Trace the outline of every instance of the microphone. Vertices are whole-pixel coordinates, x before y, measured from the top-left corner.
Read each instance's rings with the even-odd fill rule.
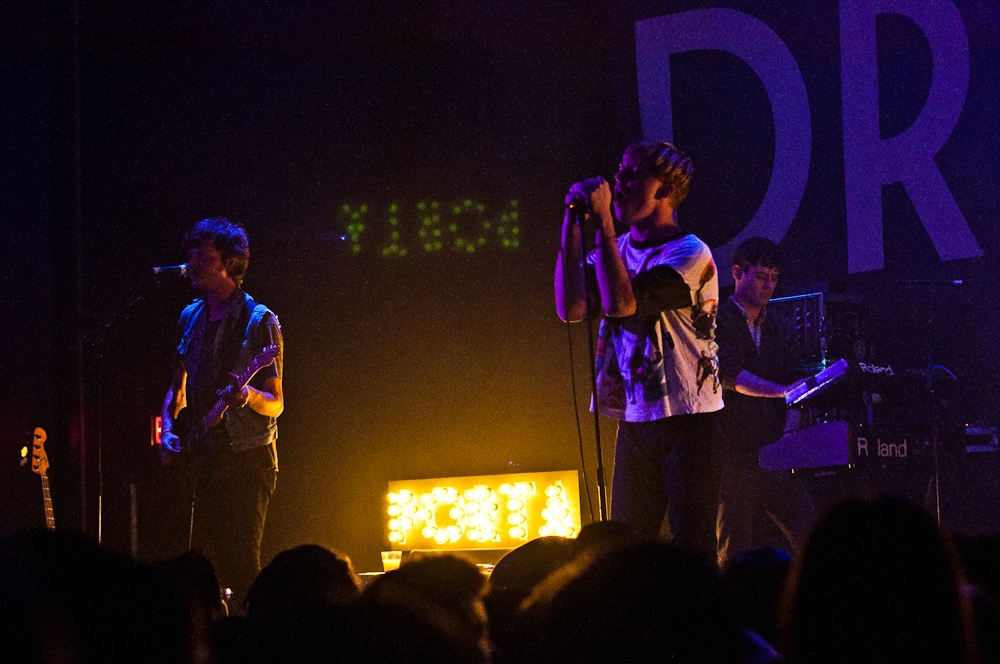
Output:
[[[586,219],[589,213],[588,207],[586,203],[577,199],[566,204],[566,209],[577,226],[582,226]]]
[[[167,274],[181,276],[185,276],[189,266],[185,263],[177,265],[164,266],[152,267],[152,274]]]

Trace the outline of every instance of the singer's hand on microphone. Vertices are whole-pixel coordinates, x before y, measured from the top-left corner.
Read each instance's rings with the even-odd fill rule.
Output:
[[[583,205],[587,214],[599,216],[601,223],[611,223],[611,214],[610,207],[612,198],[609,184],[603,177],[599,176],[573,184],[566,196],[565,201],[567,207],[574,205]]]

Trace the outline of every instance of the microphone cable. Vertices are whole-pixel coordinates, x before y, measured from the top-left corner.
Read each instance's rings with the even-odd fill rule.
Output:
[[[573,349],[572,324],[568,319],[565,323],[567,339],[574,419],[576,425],[581,466],[589,514],[592,522],[595,522],[590,488],[586,465],[584,446],[577,394],[577,389],[575,373],[575,358]],[[559,254],[562,270],[562,274],[564,289],[564,300],[568,289],[567,263],[561,247]],[[586,271],[584,265],[579,266],[584,272],[584,279],[586,279]],[[587,319],[584,323],[591,325],[591,321]],[[598,459],[598,467],[603,460]],[[581,260],[585,263],[586,257]],[[596,395],[591,395],[596,400]]]
[[[571,330],[572,322],[565,322],[569,355],[571,387],[575,422],[577,431],[579,452],[586,496],[591,522],[595,522],[591,494],[587,472],[578,401],[575,374],[575,362],[573,348],[573,342]],[[563,274],[565,282],[565,260],[563,266]],[[591,321],[587,320],[586,324],[591,325]]]

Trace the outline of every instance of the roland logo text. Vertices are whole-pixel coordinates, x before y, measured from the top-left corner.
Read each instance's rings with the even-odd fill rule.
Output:
[[[862,372],[876,375],[883,374],[890,376],[894,376],[894,373],[890,365],[881,366],[859,362],[858,365]]]

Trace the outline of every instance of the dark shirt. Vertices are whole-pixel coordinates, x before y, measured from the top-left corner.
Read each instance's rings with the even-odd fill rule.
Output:
[[[715,337],[719,347],[719,374],[724,390],[725,407],[722,412],[728,458],[739,463],[757,465],[756,454],[760,447],[777,440],[783,435],[786,407],[783,399],[746,396],[735,391],[736,377],[744,370],[764,379],[783,385],[803,377],[800,351],[793,322],[768,313],[760,323],[760,346],[759,351],[749,331],[747,319],[732,298],[728,298],[719,306],[716,321]]]
[[[228,317],[217,321],[206,320],[205,330],[202,336],[205,351],[211,348],[213,352],[202,352],[199,359],[199,367],[190,374],[197,376],[197,380],[189,379],[190,387],[188,391],[190,396],[189,403],[196,413],[205,413],[213,406],[218,399],[217,390],[224,386],[225,381],[220,378],[220,361],[218,350],[224,343],[220,339],[220,332],[228,331],[221,324],[228,321]]]

